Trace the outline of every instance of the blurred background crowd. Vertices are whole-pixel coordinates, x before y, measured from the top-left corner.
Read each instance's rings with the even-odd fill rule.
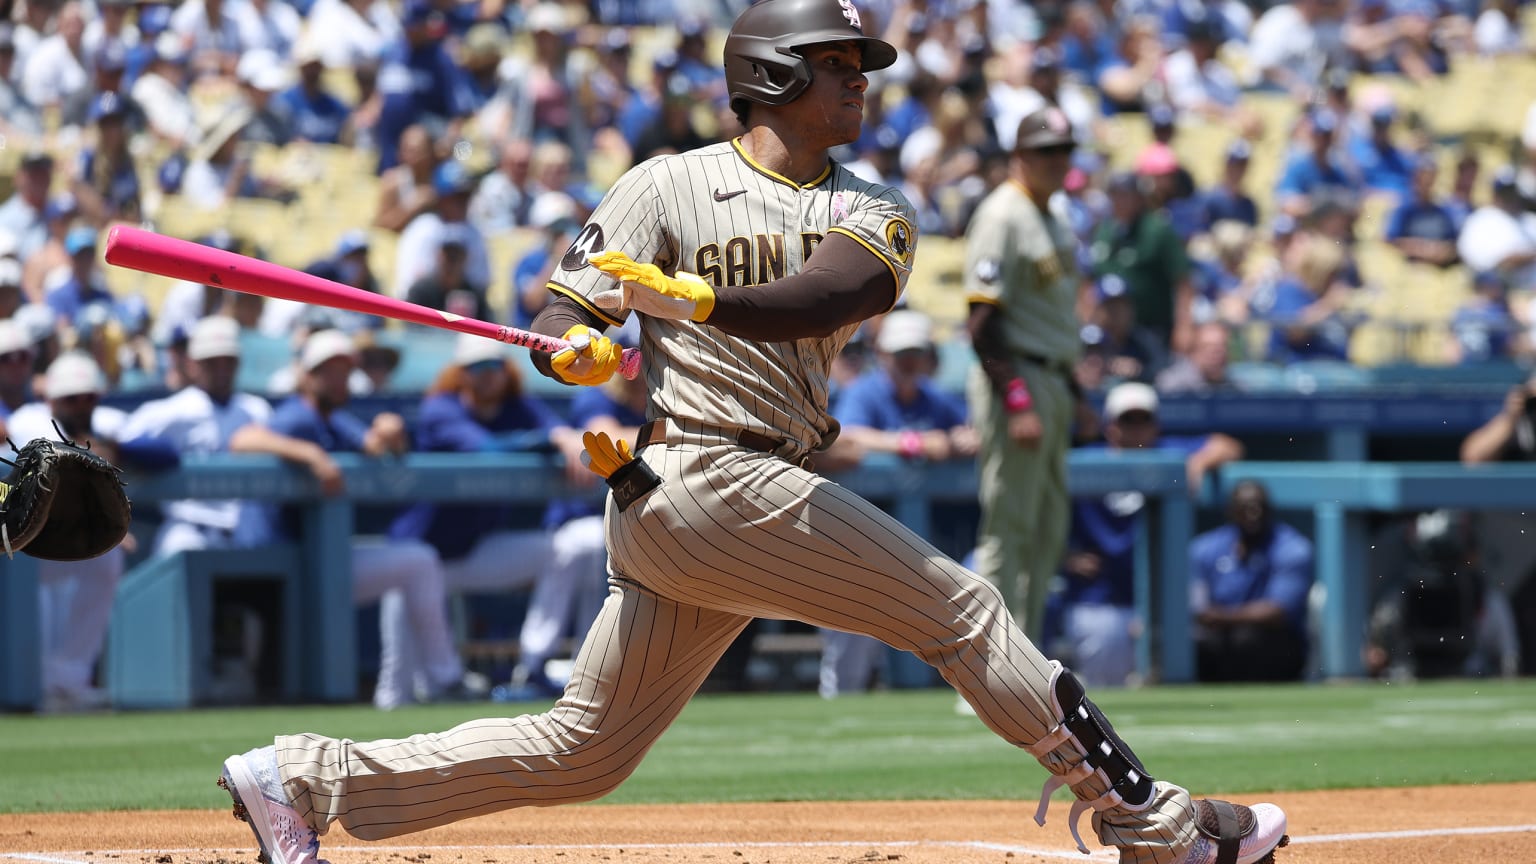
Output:
[[[525,326],[549,298],[545,280],[607,188],[639,160],[732,137],[740,128],[728,108],[719,47],[743,0],[182,0],[0,0],[0,421],[35,398],[117,400],[133,412],[123,433],[172,435],[177,393],[255,393],[247,420],[265,424],[270,405],[296,394],[321,416],[319,427],[290,410],[285,432],[328,450],[542,449],[574,457],[572,431],[598,419],[632,428],[634,393],[583,408],[552,392],[518,355],[486,355],[441,332],[138,274],[102,263],[105,230],[134,223],[456,313]],[[899,323],[872,322],[838,362],[834,412],[853,430],[828,467],[852,466],[869,451],[934,460],[975,454],[958,390],[974,357],[962,333],[964,236],[974,206],[1003,179],[1018,120],[1047,103],[1062,108],[1080,141],[1065,191],[1080,244],[1081,385],[1095,393],[1137,384],[1104,414],[1108,447],[1124,414],[1156,415],[1158,394],[1304,389],[1369,382],[1373,369],[1521,362],[1536,357],[1536,22],[1522,0],[872,0],[857,3],[866,26],[903,50],[897,65],[872,75],[863,136],[834,155],[861,176],[900,187],[916,206],[922,240]],[[436,536],[446,517],[426,513],[389,533],[430,542],[450,592],[474,583],[476,536]],[[353,395],[426,396],[406,417],[339,431],[326,419]],[[328,477],[323,457],[248,437],[185,446],[280,453]],[[1112,516],[1074,513],[1074,531],[1127,537]],[[574,533],[537,554],[591,554],[592,536]],[[453,692],[457,660],[441,659],[427,693]],[[459,418],[431,414],[432,399],[456,394]],[[547,518],[550,531],[594,515],[573,509]],[[1191,463],[1193,479],[1241,450]],[[1063,570],[1097,566],[1077,545]],[[240,542],[198,527],[199,543]],[[524,668],[516,683],[551,686]],[[1124,608],[1125,596],[1090,598]]]

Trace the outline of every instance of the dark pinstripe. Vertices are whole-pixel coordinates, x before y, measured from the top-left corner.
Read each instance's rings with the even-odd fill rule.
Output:
[[[856,325],[819,339],[757,344],[699,324],[644,318],[642,329],[650,417],[669,417],[667,441],[640,452],[664,482],[622,515],[610,504],[607,516],[612,592],[584,642],[567,692],[546,715],[474,721],[440,734],[362,743],[305,735],[277,739],[279,763],[294,804],[321,832],[337,821],[358,838],[382,839],[518,806],[543,806],[599,798],[622,782],[680,711],[734,638],[753,617],[785,618],[869,635],[924,658],[971,703],[989,729],[1021,748],[1039,741],[1060,721],[1048,693],[1056,669],[1013,622],[996,588],[958,565],[883,511],[841,487],[776,456],[741,447],[727,430],[748,429],[793,442],[791,459],[816,446],[833,425],[826,412],[828,368]],[[887,242],[893,219],[911,221],[911,206],[895,191],[861,182],[835,165],[819,182],[800,187],[774,177],[726,144],[648,162],[626,174],[593,216],[607,235],[604,246],[671,269],[690,269],[700,246],[742,235],[782,233],[797,239],[784,253],[787,274],[802,268],[798,231],[847,233],[883,259],[904,285],[912,253],[895,254]],[[1101,840],[1127,845],[1129,860],[1167,864],[1194,840],[1188,794],[1169,785],[1156,806],[1139,815],[1119,807],[1094,816]],[[589,268],[555,271],[553,287],[580,302],[609,283]],[[1061,775],[1084,758],[1070,741],[1043,756],[1048,770]],[[1095,799],[1109,788],[1099,773],[1073,787],[1080,798]],[[714,189],[747,193],[717,203]],[[848,213],[832,219],[840,195]]]

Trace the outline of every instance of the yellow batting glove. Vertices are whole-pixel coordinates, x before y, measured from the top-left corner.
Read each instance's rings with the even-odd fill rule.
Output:
[[[635,262],[624,253],[617,251],[605,251],[589,257],[590,264],[610,277],[620,282],[620,287],[599,293],[592,298],[596,305],[611,310],[632,309],[659,319],[705,321],[713,310],[715,295],[713,288],[696,274],[680,271],[669,277],[655,265]]]
[[[572,384],[591,386],[599,385],[607,381],[619,368],[622,358],[622,350],[599,332],[583,325],[574,325],[562,337],[572,345],[551,355],[550,360],[551,368],[562,381]]]
[[[583,463],[588,469],[601,476],[613,491],[616,506],[622,511],[660,485],[661,480],[645,462],[636,459],[627,441],[621,440],[616,442],[606,433],[595,433],[588,431],[583,434],[584,450],[581,457]]]
[[[583,434],[584,450],[582,460],[588,469],[605,479],[610,477],[625,464],[634,458],[627,441],[623,440],[616,442],[606,433],[595,433],[588,431]]]

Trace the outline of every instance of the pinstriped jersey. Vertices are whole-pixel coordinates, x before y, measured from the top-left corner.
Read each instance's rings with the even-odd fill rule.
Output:
[[[967,303],[990,303],[1000,307],[1005,337],[1011,352],[1032,354],[1065,363],[1075,362],[1080,352],[1079,323],[1074,312],[1079,278],[1076,265],[1076,241],[1060,196],[1053,196],[1047,213],[1042,213],[1021,185],[1011,180],[1000,185],[981,202],[973,216],[967,235],[966,268],[964,284]]]
[[[755,163],[735,140],[646,161],[627,172],[604,199],[551,276],[549,286],[615,326],[624,323],[612,312],[597,308],[589,298],[614,286],[614,281],[586,263],[587,255],[602,250],[621,250],[637,261],[654,263],[666,273],[693,272],[714,286],[763,286],[798,272],[828,232],[844,233],[866,247],[890,268],[900,294],[910,273],[917,239],[912,206],[898,190],[861,180],[834,162],[814,181],[800,185]],[[835,424],[826,412],[829,369],[833,358],[859,327],[854,322],[825,337],[773,343],[754,342],[703,324],[642,317],[641,329],[650,418],[664,416],[727,429],[747,429],[814,448]]]

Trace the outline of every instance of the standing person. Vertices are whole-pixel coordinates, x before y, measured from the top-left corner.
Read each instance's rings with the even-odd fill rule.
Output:
[[[976,571],[1001,591],[1005,603],[1026,633],[1040,635],[1048,586],[1062,553],[1067,532],[1069,505],[1066,481],[1066,457],[1079,395],[1073,371],[1081,350],[1075,306],[1079,284],[1075,238],[1062,199],[1053,197],[1062,187],[1076,143],[1069,120],[1058,108],[1048,107],[1026,116],[1020,123],[1006,181],[982,202],[972,220],[967,242],[965,281],[970,313],[967,325],[979,362],[972,372],[967,389],[972,421],[979,435],[980,517]]]
[[[649,402],[636,458],[604,436],[587,438],[593,468],[624,492],[609,497],[605,515],[612,587],[560,700],[544,714],[471,721],[442,734],[371,743],[300,734],[228,759],[221,779],[273,864],[316,861],[319,830],[339,824],[360,838],[383,839],[510,808],[592,800],[616,789],[680,712],[738,633],[756,617],[788,618],[872,635],[937,667],[996,734],[1031,751],[1053,774],[1046,794],[1070,782],[1099,836],[1131,864],[1213,864],[1219,844],[1198,827],[1228,826],[1222,859],[1253,864],[1284,840],[1285,818],[1280,808],[1193,801],[1184,789],[1151,779],[1069,671],[1043,657],[1011,619],[999,593],[878,508],[807,469],[807,458],[837,434],[826,410],[827,368],[861,321],[895,304],[913,263],[915,214],[898,193],[860,180],[827,157],[828,149],[859,137],[868,72],[895,62],[892,46],[864,35],[854,6],[829,0],[765,0],[741,13],[726,41],[727,75],[735,112],[746,130],[739,138],[637,165],[617,182],[550,283],[560,297],[536,318],[535,330],[578,337],[582,347],[535,359],[542,372],[564,382],[596,385],[616,372],[620,352],[599,330],[639,310]],[[760,233],[763,255],[746,255],[751,239]]]
[[[124,571],[126,550],[120,545],[95,558],[77,561],[41,560],[38,569],[42,649],[43,711],[47,713],[75,712],[108,707],[107,694],[91,683],[104,644],[118,582]],[[46,400],[23,405],[8,419],[7,434],[19,447],[39,438],[57,440],[61,430],[66,439],[89,448],[111,461],[128,467],[165,468],[174,466],[179,459],[172,448],[145,440],[118,443],[119,434],[127,415],[119,409],[100,405],[108,384],[98,364],[86,352],[65,352],[49,366],[45,378]]]

